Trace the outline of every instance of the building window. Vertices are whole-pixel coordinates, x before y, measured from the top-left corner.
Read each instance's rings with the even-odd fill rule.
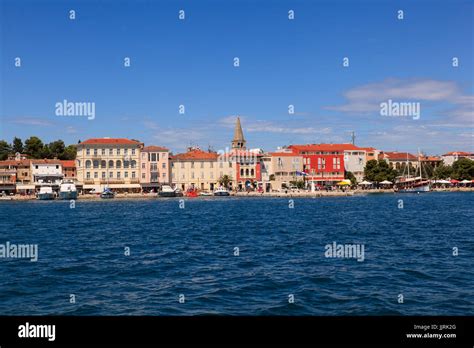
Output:
[[[145,169],[145,163],[142,163],[142,169]]]
[[[113,178],[113,172],[109,172],[109,178]]]
[[[133,149],[131,151],[133,156],[134,154],[135,156],[135,149]]]
[[[121,172],[117,172],[117,179],[120,179],[121,175]]]
[[[164,178],[166,177],[166,173],[164,171],[162,174],[163,179]]]
[[[244,174],[244,169],[241,169],[240,174],[242,177]]]
[[[166,163],[162,163],[162,169],[166,169]]]
[[[97,179],[98,177],[98,172],[94,172],[94,178]]]
[[[106,150],[104,149],[102,149],[101,154],[104,155],[106,154]]]
[[[90,179],[90,172],[87,172],[86,174],[86,178],[89,179]]]
[[[121,164],[122,165],[120,160],[117,160],[116,163],[116,168],[121,168]]]
[[[90,155],[90,149],[88,149],[90,148],[86,149],[86,155]]]
[[[152,162],[156,162],[157,161],[157,157],[156,153],[152,153],[151,156],[151,160]]]
[[[128,154],[128,150],[126,147],[124,150],[124,155],[127,155]]]
[[[92,161],[88,160],[85,162],[86,168],[87,169],[91,167],[91,162]],[[38,166],[36,166],[36,169],[38,169]]]
[[[106,177],[106,173],[104,172],[102,172],[102,179],[105,179]]]
[[[133,178],[137,177],[134,175],[137,173],[133,172],[131,174],[132,179]]]
[[[253,178],[254,174],[254,169],[251,169],[251,175]]]
[[[94,149],[94,153],[93,151],[95,157],[96,156],[98,155],[98,149]]]
[[[113,168],[114,166],[114,161],[113,160],[109,160],[109,168]]]
[[[125,171],[124,173],[124,177],[127,178],[128,178],[128,171]]]
[[[96,169],[99,167],[99,161],[98,160],[94,160],[93,163],[93,168]]]
[[[245,171],[246,176],[249,176],[249,170],[248,167]]]
[[[136,162],[137,161],[133,160],[131,162],[131,168],[136,168]]]
[[[117,147],[116,151],[117,155],[120,155],[121,152],[119,147],[118,149]]]
[[[125,161],[124,159],[124,168],[129,168],[130,162],[129,161]]]
[[[142,173],[142,179],[145,179],[145,175],[146,177],[145,173]]]

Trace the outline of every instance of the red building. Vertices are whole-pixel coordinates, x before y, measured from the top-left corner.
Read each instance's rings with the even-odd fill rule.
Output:
[[[348,144],[309,144],[305,145],[290,145],[288,148],[292,150],[293,153],[303,156],[303,171],[307,174],[306,181],[313,182],[322,185],[332,185],[344,179],[344,150],[348,149]]]

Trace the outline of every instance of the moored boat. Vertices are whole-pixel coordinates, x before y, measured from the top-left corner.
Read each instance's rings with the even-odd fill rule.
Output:
[[[176,197],[177,195],[177,193],[175,189],[168,185],[163,185],[161,189],[158,194],[161,197]]]
[[[225,188],[224,187],[220,187],[214,191],[214,196],[228,196],[230,195],[229,191]]]
[[[198,192],[196,188],[189,188],[186,192],[186,197],[196,197],[198,196]]]
[[[115,198],[115,193],[107,187],[106,187],[102,193],[100,195],[101,198],[106,199],[110,199]]]
[[[402,176],[398,177],[395,183],[394,190],[399,193],[420,193],[427,192],[431,191],[430,185],[430,181],[426,179],[423,179],[422,166],[420,159],[420,154],[418,154],[418,162],[419,176],[415,177],[410,177],[410,165],[408,161],[408,152],[407,154],[407,159],[406,163],[407,175],[402,174]]]
[[[63,181],[60,186],[59,195],[59,199],[65,200],[69,200],[73,199],[73,200],[77,199],[78,193],[77,195],[77,190],[75,184],[71,181]]]
[[[53,191],[52,187],[48,185],[45,185],[40,187],[40,190],[37,195],[37,199],[40,200],[54,200],[55,196],[55,194]]]

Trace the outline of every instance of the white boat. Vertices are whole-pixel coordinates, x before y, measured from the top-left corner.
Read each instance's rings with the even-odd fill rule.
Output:
[[[115,193],[107,187],[105,187],[103,191],[100,195],[101,198],[106,199],[110,199],[115,198]]]
[[[75,184],[71,181],[63,181],[60,185],[59,195],[59,199],[68,200],[74,199],[73,200],[77,199],[78,193],[77,195],[77,190]]]
[[[420,153],[418,156],[418,162],[419,176],[415,177],[410,177],[410,167],[408,161],[408,152],[407,155],[406,167],[408,172],[406,176],[402,174],[402,176],[398,178],[395,184],[394,188],[396,192],[403,193],[418,193],[429,192],[431,191],[430,184],[430,180],[426,179],[423,179],[422,174],[422,165],[420,159]]]
[[[198,194],[201,196],[213,196],[213,193],[212,192],[202,191]]]
[[[175,189],[168,185],[163,185],[161,189],[158,194],[161,197],[176,197],[177,195],[177,193]]]
[[[55,194],[52,189],[52,187],[48,185],[43,185],[45,186],[41,186],[40,189],[39,193],[37,195],[37,199],[40,200],[52,200],[55,198]]]
[[[214,196],[228,196],[230,195],[229,191],[225,188],[224,187],[221,187],[217,188],[214,192]]]

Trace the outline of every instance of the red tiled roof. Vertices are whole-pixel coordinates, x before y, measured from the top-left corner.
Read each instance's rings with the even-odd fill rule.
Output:
[[[404,160],[413,160],[417,160],[417,156],[415,156],[409,153],[403,152],[384,152],[382,155],[383,158],[387,158],[390,160],[395,160],[393,161],[399,160],[397,161]]]
[[[441,161],[442,159],[438,157],[434,156],[423,156],[419,159],[422,161]]]
[[[443,155],[444,156],[467,156],[471,155],[470,153],[461,151],[457,151],[453,152],[449,152]]]
[[[14,166],[29,166],[31,162],[32,161],[28,159],[26,160],[18,160],[20,161],[14,160],[10,160],[0,161],[0,167],[5,166],[13,165]]]
[[[61,162],[63,167],[75,167],[75,161],[73,160],[63,160],[59,161]]]
[[[370,147],[361,147],[358,149],[369,151],[374,151],[378,149],[371,147]]]
[[[31,162],[33,164],[61,164],[62,166],[62,162],[61,160],[47,159],[32,159]]]
[[[142,149],[142,152],[157,152],[168,151],[170,150],[164,147],[159,146],[155,146],[151,145],[152,146],[147,146]]]
[[[354,150],[363,150],[363,149],[349,143],[345,144],[317,144],[295,145],[291,145],[288,147],[294,151],[300,152],[302,151],[325,152],[335,151]]]
[[[217,160],[218,156],[218,154],[213,152],[205,152],[201,150],[195,149],[181,154],[177,154],[173,156],[172,157],[173,160],[178,160],[182,161],[187,160]]]
[[[273,157],[292,157],[301,156],[295,153],[281,152],[275,152],[267,154]]]
[[[90,145],[97,144],[118,144],[125,145],[129,144],[131,145],[136,144],[136,145],[140,144],[140,142],[124,138],[92,138],[84,141],[77,145],[86,144]]]

